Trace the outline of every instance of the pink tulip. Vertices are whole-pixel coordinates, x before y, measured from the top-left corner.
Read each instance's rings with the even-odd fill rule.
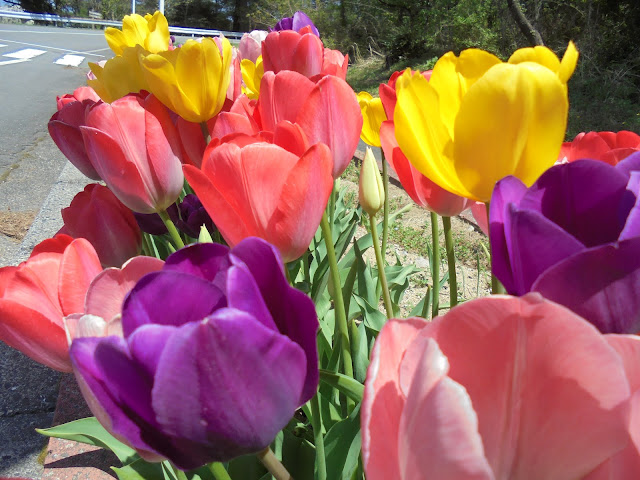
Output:
[[[640,352],[637,339],[623,336],[603,336],[590,324],[570,311],[535,294],[522,297],[492,296],[468,302],[431,322],[417,318],[389,321],[380,332],[372,353],[361,411],[363,463],[368,480],[387,479],[485,479],[490,480],[558,479],[599,479],[605,477],[588,477],[589,473],[608,468],[604,463],[617,461],[618,454],[637,458],[637,447],[631,440],[637,430],[634,419],[640,376],[636,373]],[[640,478],[637,462],[633,471],[624,472],[628,478]]]
[[[276,73],[286,70],[295,71],[309,78],[319,75],[323,76],[328,75],[337,76],[345,81],[348,64],[348,56],[344,56],[338,51],[325,48],[320,38],[307,28],[298,32],[291,30],[274,31],[269,33],[262,43],[262,54],[265,74],[268,70]]]
[[[304,146],[296,146],[291,143],[300,141],[300,136],[296,136],[295,127],[282,137],[282,141],[288,148],[264,142],[257,142],[249,136],[241,136],[238,143],[224,143],[214,148],[211,144],[206,150],[201,170],[189,165],[184,166],[185,176],[228,244],[233,247],[246,237],[253,236],[262,238],[274,245],[279,251],[285,262],[295,260],[306,251],[318,227],[333,185],[331,154],[326,145],[316,144],[309,148],[300,156],[291,152],[303,150]]]
[[[100,180],[101,178],[87,154],[80,127],[85,125],[85,111],[100,100],[91,87],[83,87],[76,90],[73,96],[67,95],[57,98],[58,110],[51,118],[48,124],[48,130],[54,142],[71,163],[86,176],[94,180]]]
[[[400,148],[395,136],[395,128],[393,120],[387,120],[382,123],[380,131],[380,141],[387,161],[398,176],[400,182],[407,193],[415,203],[442,216],[454,216],[459,214],[471,205],[472,201],[449,192],[445,190],[420,173],[409,161]],[[397,77],[403,72],[395,72],[391,77],[388,84],[380,84],[379,92],[387,118],[393,119],[396,100],[395,84]],[[430,78],[430,71],[422,73],[426,78]]]
[[[247,59],[254,63],[256,63],[257,58],[262,54],[262,41],[264,41],[268,33],[267,31],[261,30],[254,30],[249,33],[244,33],[240,41],[238,48],[240,56],[240,59]]]
[[[486,206],[483,202],[473,202],[470,208],[472,215],[481,231],[486,235],[489,235],[489,227]]]
[[[91,281],[102,269],[97,254],[89,242],[84,239],[73,239],[66,235],[58,235],[54,238],[45,240],[36,246],[30,258],[16,267],[0,267],[0,339],[12,347],[24,353],[36,361],[59,371],[71,372],[71,367],[63,324],[63,317],[75,313],[83,312],[85,294]]]
[[[611,132],[609,131],[597,132],[592,131],[587,133],[579,133],[572,142],[565,142],[562,147],[559,157],[559,161],[565,161],[572,162],[579,159],[588,158],[602,161],[611,165],[615,165],[622,160],[632,154],[640,150],[640,135],[629,131]]]
[[[121,266],[124,262],[140,253],[142,237],[140,229],[131,210],[124,206],[108,188],[99,184],[91,184],[86,186],[84,190],[76,195],[69,206],[62,210],[64,225],[59,232],[69,235],[74,238],[86,238],[95,249],[104,267],[110,267]]]
[[[145,97],[134,94],[130,94],[109,104],[105,103],[97,103],[86,112],[86,126],[80,127],[90,160],[107,185],[120,201],[133,211],[141,213],[152,213],[163,210],[176,201],[182,189],[184,180],[181,167],[181,146],[179,137],[168,110],[152,95]]]

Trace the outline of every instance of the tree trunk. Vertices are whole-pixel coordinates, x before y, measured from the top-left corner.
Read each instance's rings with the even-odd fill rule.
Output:
[[[514,20],[529,42],[534,45],[544,45],[543,39],[538,31],[531,23],[525,15],[520,4],[519,4],[518,0],[507,0],[507,4],[510,12]]]

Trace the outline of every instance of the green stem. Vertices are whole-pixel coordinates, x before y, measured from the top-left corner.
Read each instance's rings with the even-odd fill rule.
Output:
[[[458,302],[457,280],[455,264],[456,263],[454,245],[451,226],[451,218],[447,216],[442,216],[443,228],[444,232],[449,276],[450,300],[450,309],[456,306]]]
[[[490,228],[488,233],[489,241],[489,255],[491,271],[491,288],[492,294],[501,294],[505,293],[504,288],[493,272],[492,256],[492,251],[490,237],[489,232],[490,234]],[[489,221],[490,207],[489,201],[485,203],[485,207],[486,205],[487,221],[488,225],[490,225]]]
[[[275,456],[271,449],[268,447],[255,455],[258,457],[258,458],[276,480],[293,480],[293,478],[290,474],[282,464]]]
[[[175,246],[179,249],[185,246],[174,224],[170,218],[166,210],[164,210],[157,212],[163,221],[166,227]]]
[[[353,378],[353,370],[348,331],[340,278],[337,261],[334,248],[332,236],[326,212],[324,212],[320,226],[325,242],[331,277],[334,286],[333,290],[335,314],[336,317],[334,338],[339,341],[342,354],[344,373]]]
[[[210,464],[209,463],[208,467],[211,472],[216,480],[232,480],[230,476],[222,463],[218,462],[214,462]]]
[[[207,124],[206,122],[201,122],[200,125],[203,136],[205,141],[205,145],[209,144],[211,139]]]
[[[372,237],[372,241],[375,253],[377,265],[378,265],[378,278],[380,279],[382,286],[382,293],[385,307],[387,314],[387,318],[393,317],[393,308],[389,292],[385,273],[384,264],[378,238],[377,227],[375,220],[375,215],[370,215],[370,224]]]
[[[177,479],[178,480],[188,480],[188,478],[184,472],[176,467],[175,465],[171,464],[173,471],[174,474]]]
[[[432,239],[432,261],[431,270],[433,282],[432,314],[432,318],[437,317],[439,310],[439,300],[440,280],[439,276],[440,270],[440,251],[439,240],[438,217],[436,213],[430,211]]]
[[[322,431],[322,420],[320,412],[318,393],[310,400],[311,414],[311,420],[314,436],[314,442],[316,450],[316,456],[317,476],[316,480],[326,480],[327,476],[323,434]]]

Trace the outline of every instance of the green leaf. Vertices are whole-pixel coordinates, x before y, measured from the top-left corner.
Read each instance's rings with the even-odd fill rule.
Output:
[[[364,323],[360,322],[356,327],[355,322],[352,321],[351,325],[352,339],[352,356],[354,367],[354,375],[356,380],[361,383],[364,383],[369,362],[369,354],[367,340],[367,334]]]
[[[113,471],[117,474],[119,480],[154,480],[167,479],[167,475],[161,463],[150,463],[145,461],[144,459],[138,458],[139,459],[121,468],[111,467]],[[171,477],[168,477],[171,480],[175,480]]]
[[[357,402],[361,402],[364,391],[364,385],[356,380],[348,376],[342,374],[320,369],[320,380],[329,385],[351,398]]]
[[[46,436],[65,439],[96,446],[112,451],[118,458],[123,465],[125,465],[135,461],[139,458],[135,450],[122,443],[105,430],[95,417],[89,417],[46,429],[35,429],[41,434]]]
[[[360,405],[358,405],[348,418],[337,423],[329,430],[325,438],[325,449],[327,468],[327,478],[334,480],[350,480],[358,465],[361,447],[360,416]]]

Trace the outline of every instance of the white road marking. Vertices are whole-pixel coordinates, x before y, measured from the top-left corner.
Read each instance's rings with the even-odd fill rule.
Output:
[[[28,49],[23,49],[18,51],[6,54],[2,56],[13,58],[20,59],[25,59],[27,60],[38,56],[46,53],[46,50]]]
[[[14,60],[0,61],[0,66],[12,64],[26,62],[30,60],[28,59],[18,59]]]
[[[0,44],[0,48],[5,47],[8,45]]]
[[[69,54],[67,54],[57,60],[53,63],[60,65],[72,66],[77,67],[81,64],[85,57],[84,56]]]
[[[105,58],[105,56],[99,54],[79,51],[48,46],[42,45],[23,42],[15,41],[3,38],[0,38],[0,41],[23,45],[27,46],[43,48],[49,50],[59,51],[67,53],[87,55],[98,57]]]

